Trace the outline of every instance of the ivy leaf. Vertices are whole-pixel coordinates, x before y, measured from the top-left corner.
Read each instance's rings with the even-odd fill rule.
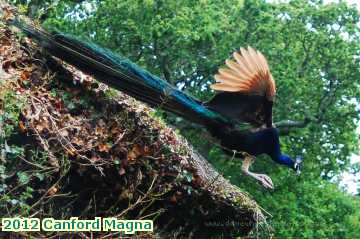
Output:
[[[27,184],[30,180],[30,178],[28,174],[24,172],[18,172],[17,175],[18,179],[21,184]]]

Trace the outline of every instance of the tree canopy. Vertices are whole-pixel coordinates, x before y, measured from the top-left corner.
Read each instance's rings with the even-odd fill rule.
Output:
[[[198,1],[184,0],[133,0],[39,1],[13,1],[23,7],[23,11],[39,19],[44,25],[81,36],[113,50],[127,57],[149,71],[162,77],[171,83],[203,100],[207,100],[214,94],[208,87],[213,80],[213,75],[229,56],[241,46],[251,45],[262,52],[267,58],[277,85],[277,94],[274,117],[284,136],[281,140],[283,150],[292,156],[301,155],[306,159],[303,173],[299,178],[287,169],[280,167],[264,157],[256,159],[255,169],[267,173],[273,178],[276,188],[273,192],[265,191],[240,174],[241,163],[224,155],[211,140],[204,141],[203,130],[186,126],[186,122],[173,120],[172,116],[168,117],[169,122],[178,126],[182,133],[219,169],[236,184],[247,191],[273,216],[268,220],[273,229],[270,233],[277,238],[359,238],[360,204],[359,197],[348,195],[336,185],[345,170],[359,173],[360,167],[350,163],[351,155],[359,153],[359,136],[355,133],[359,121],[360,79],[360,15],[358,10],[344,2],[324,4],[322,0],[293,0],[286,3],[271,3],[261,0],[202,0]]]

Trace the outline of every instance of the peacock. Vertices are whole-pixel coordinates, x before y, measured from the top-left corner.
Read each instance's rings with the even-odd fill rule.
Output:
[[[217,139],[225,153],[232,155],[238,158],[243,158],[242,169],[243,173],[256,179],[266,188],[274,188],[271,178],[266,175],[252,172],[249,169],[256,156],[263,154],[269,155],[274,162],[287,166],[299,174],[303,158],[297,156],[295,160],[280,151],[279,132],[274,126],[272,120],[272,110],[276,93],[276,86],[266,59],[262,53],[249,46],[233,53],[233,58],[225,60],[225,67],[220,68],[214,77],[216,82],[209,87],[217,92],[213,98],[206,102],[202,102],[190,96],[158,77],[141,68],[127,59],[97,45],[57,31],[47,31],[16,18],[8,22],[20,29],[28,36],[34,39],[51,55],[60,59],[93,76],[98,80],[143,102],[153,107],[158,107],[182,117],[207,129],[211,136]]]

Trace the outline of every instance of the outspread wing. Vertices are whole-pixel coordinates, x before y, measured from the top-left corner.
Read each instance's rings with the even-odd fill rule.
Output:
[[[219,69],[219,73],[214,76],[217,82],[209,87],[220,92],[213,99],[206,103],[208,107],[229,117],[242,122],[247,122],[258,128],[264,124],[268,127],[272,127],[272,107],[275,99],[276,89],[275,82],[271,74],[266,60],[262,53],[250,47],[246,48],[240,48],[240,52],[234,52],[233,56],[235,60],[226,59],[226,68]]]
[[[234,92],[239,92],[249,94],[265,95],[269,101],[274,101],[276,90],[275,82],[271,74],[266,60],[262,53],[250,47],[246,48],[240,48],[240,52],[234,52],[233,54],[234,60],[227,59],[226,64],[228,68],[219,69],[219,73],[214,76],[217,82],[209,87],[217,91]]]

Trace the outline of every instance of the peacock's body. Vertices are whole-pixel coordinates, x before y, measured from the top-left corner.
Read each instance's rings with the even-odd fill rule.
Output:
[[[271,74],[265,58],[261,53],[249,47],[248,49],[241,48],[241,53],[234,52],[235,61],[227,60],[226,64],[228,68],[219,70],[219,74],[215,75],[217,82],[211,86],[214,90],[221,91],[211,101],[203,103],[189,96],[158,77],[142,69],[132,62],[97,45],[85,42],[69,35],[56,32],[50,33],[31,25],[25,23],[19,20],[12,20],[11,23],[21,29],[30,37],[35,39],[52,55],[63,60],[84,72],[92,75],[100,81],[154,107],[158,106],[207,128],[211,134],[219,140],[225,151],[229,153],[238,152],[246,152],[243,167],[243,171],[258,180],[266,187],[273,187],[271,180],[267,175],[251,173],[248,169],[253,159],[250,155],[256,156],[262,154],[267,154],[275,161],[297,170],[299,165],[289,157],[281,153],[280,148],[278,131],[272,125],[272,108],[275,96],[275,83]],[[240,124],[244,125],[248,124],[261,129],[257,130],[239,130],[235,126]],[[243,153],[236,153],[237,156],[243,156]]]

